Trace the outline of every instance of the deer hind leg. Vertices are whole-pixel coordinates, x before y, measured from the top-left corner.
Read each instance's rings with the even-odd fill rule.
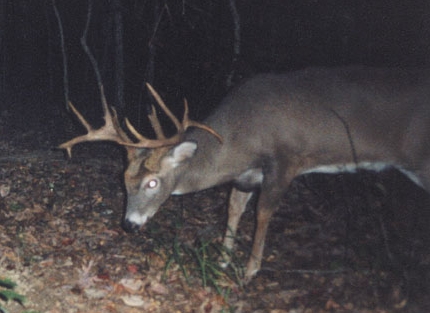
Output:
[[[244,280],[245,283],[249,282],[256,274],[260,268],[262,260],[265,241],[266,236],[270,220],[273,214],[276,210],[279,205],[280,196],[275,196],[270,192],[265,192],[262,189],[259,199],[257,207],[257,223],[255,231],[252,249],[247,265]]]
[[[272,216],[278,208],[284,194],[293,178],[297,176],[300,168],[300,163],[293,162],[294,160],[288,158],[287,156],[279,155],[278,160],[288,160],[290,163],[281,163],[273,162],[266,168],[264,180],[262,184],[257,206],[257,221],[251,254],[247,264],[244,280],[244,283],[248,283],[259,270],[261,265],[268,227]]]
[[[223,242],[224,250],[222,256],[221,266],[225,268],[230,262],[230,255],[234,245],[234,241],[236,236],[238,224],[242,215],[245,210],[247,204],[251,197],[253,193],[251,192],[242,192],[235,188],[233,188],[230,195],[228,211],[228,219],[226,232],[224,238],[224,244]]]

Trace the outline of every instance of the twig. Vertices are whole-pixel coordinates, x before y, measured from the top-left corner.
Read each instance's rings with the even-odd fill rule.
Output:
[[[240,18],[239,14],[237,10],[236,1],[234,0],[229,0],[229,6],[231,14],[233,19],[234,29],[233,55],[233,58],[231,71],[228,76],[226,82],[227,87],[231,87],[233,83],[233,79],[236,72],[236,64],[240,55],[241,41],[241,31]]]
[[[63,62],[63,77],[64,93],[66,110],[69,111],[69,105],[68,107],[69,99],[68,77],[68,67],[66,49],[65,50],[64,34],[61,17],[57,8],[55,0],[52,0],[52,4],[53,8],[57,21],[59,29],[60,35],[61,47]]]
[[[87,44],[87,35],[91,19],[92,9],[92,2],[93,1],[89,0],[88,5],[87,17],[85,26],[82,37],[81,38],[81,44],[85,52],[88,56],[93,67],[96,76],[97,82],[99,88],[101,100],[103,107],[104,112],[110,112],[108,107],[101,76],[97,61]]]
[[[92,2],[91,0],[88,2],[88,6],[87,17],[86,22],[82,37],[81,38],[81,44],[85,52],[88,56],[93,67],[96,77],[99,88],[102,88],[102,80],[97,61],[89,48],[87,44],[87,35],[91,19],[92,9]]]

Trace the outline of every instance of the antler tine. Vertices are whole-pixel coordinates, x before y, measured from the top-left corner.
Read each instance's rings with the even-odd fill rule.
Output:
[[[69,100],[68,104],[81,123],[85,128],[87,130],[87,134],[85,135],[79,136],[72,139],[60,145],[59,148],[64,149],[66,149],[67,152],[69,157],[71,157],[71,150],[74,145],[80,142],[83,142],[87,140],[88,134],[92,133],[94,130],[72,103]]]
[[[155,90],[149,83],[146,83],[146,85],[157,102],[160,107],[162,108],[165,113],[172,121],[177,129],[179,133],[184,132],[184,130],[183,126],[175,116],[168,108],[160,96]],[[155,117],[157,119],[157,123],[159,124],[158,119]]]
[[[190,127],[196,127],[204,130],[216,137],[221,144],[223,143],[223,140],[221,136],[215,130],[208,126],[198,122],[189,119],[189,110],[188,103],[187,99],[184,99],[184,105],[185,109],[184,110],[184,114],[182,124],[185,130]]]
[[[123,142],[133,142],[127,135],[121,127],[118,118],[117,112],[113,106],[110,111],[104,91],[103,85],[99,85],[100,92],[101,96],[102,108],[103,106],[105,125],[106,129],[110,130],[112,135],[116,138],[118,137],[119,140],[112,140],[120,144]],[[113,118],[112,116],[113,112]],[[112,109],[112,113],[111,112]]]
[[[131,133],[132,133],[135,138],[139,140],[139,142],[145,142],[150,140],[139,133],[131,123],[128,118],[125,118],[125,122],[127,127]],[[135,145],[132,141],[130,145],[131,146],[135,146],[136,144]]]
[[[161,126],[161,125],[157,117],[156,110],[154,106],[152,104],[151,109],[151,114],[148,115],[148,120],[149,118],[152,128],[153,128],[156,135],[157,139],[164,139],[166,138]]]
[[[81,123],[85,128],[87,131],[88,132],[94,131],[93,130],[93,128],[91,126],[85,119],[82,115],[76,108],[72,103],[70,100],[68,103],[68,105],[72,110],[73,112],[77,117]]]
[[[111,113],[106,100],[103,90],[103,86],[100,86],[101,97],[104,113],[105,125],[98,129],[93,129],[89,123],[85,119],[82,115],[74,106],[70,101],[69,104],[70,107],[81,123],[85,128],[87,130],[87,134],[76,137],[60,145],[59,148],[66,150],[70,158],[71,156],[71,151],[73,146],[79,143],[89,141],[112,141],[118,143],[122,145],[126,145],[130,143],[133,143],[122,129],[119,124],[118,117],[116,111],[112,107],[112,113]]]
[[[139,140],[139,143],[131,145],[132,146],[139,147],[137,146],[141,143],[142,148],[144,144],[148,145],[149,143],[154,142],[162,143],[162,140],[165,140],[166,138],[163,131],[160,123],[157,117],[155,108],[153,105],[151,114],[147,115],[153,128],[155,132],[156,136],[158,140],[152,140],[145,137],[139,133],[131,123],[127,117],[125,120],[126,126],[133,135],[135,138]]]

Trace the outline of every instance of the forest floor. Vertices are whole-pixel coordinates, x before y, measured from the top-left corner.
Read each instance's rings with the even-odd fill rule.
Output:
[[[232,266],[222,271],[216,262],[226,223],[226,207],[229,187],[223,186],[190,195],[171,197],[138,234],[127,234],[121,228],[125,197],[122,181],[123,163],[121,149],[107,144],[91,144],[75,147],[73,160],[68,160],[62,151],[50,150],[51,142],[33,140],[41,134],[4,135],[0,141],[0,281],[7,278],[16,283],[14,291],[26,298],[22,304],[12,300],[0,303],[9,312],[75,313],[80,312],[170,312],[174,313],[251,312],[283,313],[320,312],[430,312],[430,202],[427,195],[394,170],[377,175],[368,171],[357,175],[308,175],[295,181],[271,222],[261,271],[247,286],[241,286],[240,279],[251,245],[254,223],[254,210],[249,207],[241,222]],[[8,287],[0,286],[0,294]]]

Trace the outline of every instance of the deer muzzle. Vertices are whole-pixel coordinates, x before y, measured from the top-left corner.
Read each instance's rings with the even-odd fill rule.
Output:
[[[122,226],[125,231],[130,233],[139,231],[146,222],[148,220],[148,216],[144,215],[141,215],[135,212],[131,213],[126,215],[123,221]]]

